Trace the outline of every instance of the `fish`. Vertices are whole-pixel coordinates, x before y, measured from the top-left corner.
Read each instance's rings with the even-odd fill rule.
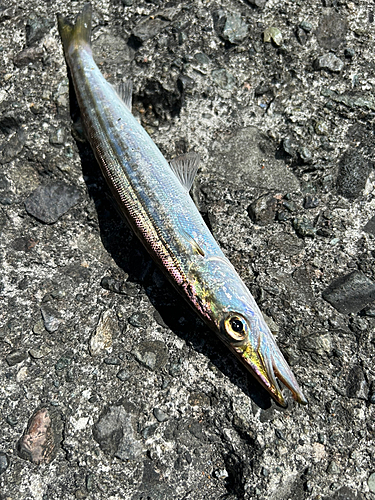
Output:
[[[116,88],[106,80],[94,61],[91,46],[92,6],[87,2],[73,23],[58,13],[58,27],[65,57],[70,73],[88,141],[122,215],[156,263],[160,266],[172,284],[208,326],[261,384],[278,404],[285,407],[286,403],[279,382],[285,385],[298,403],[306,404],[307,400],[280,350],[253,297],[233,266],[223,252],[209,230],[189,193],[199,166],[199,155],[192,151],[168,162],[142,126],[133,115],[131,106],[132,86],[129,81],[123,82]]]

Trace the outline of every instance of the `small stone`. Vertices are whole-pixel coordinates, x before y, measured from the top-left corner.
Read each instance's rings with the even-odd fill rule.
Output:
[[[354,49],[349,47],[345,49],[344,54],[347,59],[352,59],[355,55],[355,51]]]
[[[20,52],[15,56],[13,61],[16,67],[23,67],[36,62],[42,60],[43,56],[43,49],[40,45],[26,48]]]
[[[40,310],[41,310],[42,317],[43,319],[44,327],[49,333],[53,333],[57,331],[60,325],[61,320],[57,317],[57,313],[52,307],[45,305],[43,305]]]
[[[54,458],[56,454],[56,448],[55,435],[52,426],[52,420],[47,408],[44,408],[37,411],[30,419],[26,431],[18,443],[18,453],[20,457],[35,464],[49,464]]]
[[[319,204],[320,200],[316,197],[310,194],[307,194],[305,197],[303,206],[304,206],[305,209],[311,209],[316,208]]]
[[[56,372],[62,371],[69,367],[72,361],[71,358],[66,357],[62,357],[56,362],[55,367]]]
[[[335,461],[332,460],[329,464],[327,469],[327,473],[330,474],[336,474],[340,473],[340,469]]]
[[[311,23],[307,21],[302,21],[299,25],[299,27],[307,33],[311,32],[313,27]]]
[[[189,395],[188,402],[191,406],[208,407],[210,406],[210,399],[206,394],[199,392],[194,392]]]
[[[0,158],[0,164],[5,164],[10,162],[20,154],[23,149],[24,144],[24,140],[23,136],[17,133],[10,137],[6,143],[1,145]]]
[[[148,317],[145,313],[139,312],[135,312],[130,316],[128,320],[131,325],[135,327],[147,328],[146,327],[150,325],[150,321]]]
[[[40,41],[45,35],[52,27],[55,23],[53,21],[36,15],[33,12],[29,17],[26,23],[26,45],[29,46],[33,45]]]
[[[107,310],[101,314],[95,332],[91,337],[89,345],[89,349],[91,356],[95,356],[99,354],[104,350],[108,349],[112,344],[112,336],[113,332],[117,330],[117,325],[112,318],[113,313],[112,310]]]
[[[277,200],[272,196],[268,195],[264,195],[253,202],[247,209],[249,216],[253,222],[259,225],[266,225],[273,222],[275,220],[276,214]]]
[[[104,363],[111,366],[119,366],[121,363],[120,359],[119,359],[116,357],[107,357],[105,358],[104,359]]]
[[[241,16],[237,13],[225,12],[223,10],[219,10],[214,12],[213,17],[215,30],[224,40],[228,40],[230,43],[235,44],[241,43],[248,35],[248,24],[244,22]]]
[[[343,69],[344,65],[344,62],[335,55],[332,53],[328,53],[318,58],[314,61],[314,65],[315,69],[320,70],[322,69],[327,70],[333,72],[339,72]]]
[[[319,135],[324,136],[322,135],[327,135],[329,131],[328,129],[328,125],[325,122],[319,121],[315,123],[315,132]]]
[[[236,82],[236,78],[225,69],[223,68],[221,69],[216,69],[211,72],[211,76],[213,80],[218,86],[224,90],[230,90],[235,86]]]
[[[39,335],[43,334],[45,332],[44,323],[42,319],[41,319],[34,324],[32,329],[34,334]]]
[[[249,0],[249,2],[250,4],[260,8],[263,8],[265,5],[267,1],[268,0]]]
[[[339,194],[350,200],[356,199],[362,194],[366,184],[367,179],[372,168],[372,165],[357,148],[355,149],[348,149],[342,156],[339,163],[339,168],[336,181],[337,190]]]
[[[363,228],[363,232],[364,231],[375,236],[375,216],[369,220]]]
[[[227,479],[229,475],[226,469],[219,469],[214,471],[214,474],[217,479],[223,479],[221,480]]]
[[[154,371],[158,370],[163,367],[166,363],[168,359],[168,352],[163,342],[159,341],[145,341],[136,346],[133,352],[136,359],[142,364],[148,368]]]
[[[118,372],[116,376],[117,376],[117,378],[123,382],[129,379],[130,378],[130,374],[124,369]]]
[[[354,398],[358,399],[367,400],[369,391],[368,387],[363,371],[361,367],[357,365],[357,366],[352,367],[349,373],[347,381],[347,396],[350,398]]]
[[[165,29],[170,23],[170,22],[164,19],[158,17],[148,18],[138,23],[134,28],[131,35],[130,44],[134,44],[134,48],[137,48],[146,41],[154,37]]]
[[[79,190],[75,187],[61,182],[57,182],[43,186],[39,186],[29,197],[25,202],[25,207],[28,214],[47,224],[51,224],[55,222],[72,207],[77,204],[80,198]]]
[[[368,484],[369,490],[373,493],[375,493],[375,473],[372,473],[369,477],[367,482]]]
[[[312,162],[313,158],[313,157],[309,149],[305,146],[301,146],[298,150],[299,155],[304,164],[308,164]]]
[[[140,443],[136,438],[136,434],[132,424],[132,414],[122,406],[112,406],[107,408],[99,418],[98,422],[93,426],[93,433],[94,439],[98,442],[100,447],[104,452],[123,460],[134,460],[138,458],[142,452],[142,447]]]
[[[8,468],[10,464],[10,460],[7,454],[1,451],[0,452],[0,475],[4,473]]]
[[[264,42],[271,42],[271,39],[277,46],[281,46],[283,42],[283,38],[280,30],[276,27],[269,27],[268,29],[267,27],[263,34]]]
[[[64,145],[66,137],[65,136],[65,130],[62,128],[56,128],[50,135],[49,140],[50,144],[54,145],[55,146],[60,146]]]
[[[298,236],[303,237],[315,237],[316,231],[312,222],[307,217],[303,216],[301,217],[296,217],[293,221],[293,226]]]
[[[211,59],[204,53],[196,53],[194,56],[194,60],[195,58],[197,62],[202,65],[208,65],[211,63]]]
[[[335,309],[344,314],[354,313],[358,312],[375,299],[375,282],[370,279],[360,271],[355,271],[347,275],[341,276],[333,281],[322,293],[323,298],[332,305]]]
[[[167,420],[168,420],[169,417],[168,416],[164,411],[158,408],[154,408],[153,411],[153,413],[155,417],[159,422],[163,422]]]
[[[27,357],[27,352],[18,350],[15,350],[10,353],[6,356],[6,360],[9,366],[13,366],[20,363],[26,359]]]

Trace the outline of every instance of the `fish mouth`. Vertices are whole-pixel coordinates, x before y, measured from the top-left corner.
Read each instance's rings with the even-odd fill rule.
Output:
[[[256,350],[249,343],[235,346],[231,344],[230,348],[252,374],[270,394],[275,401],[281,406],[285,408],[287,404],[282,393],[277,378],[292,392],[294,400],[301,404],[307,404],[307,400],[304,395],[286,361],[284,357],[272,337],[268,342],[262,342],[263,346]]]

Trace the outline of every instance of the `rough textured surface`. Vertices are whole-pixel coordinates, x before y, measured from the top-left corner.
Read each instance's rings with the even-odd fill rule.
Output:
[[[322,0],[277,2],[273,0],[176,2],[117,0],[94,1],[93,47],[104,75],[112,84],[131,77],[134,89],[133,111],[168,158],[194,149],[203,159],[191,193],[221,246],[251,289],[310,402],[302,409],[291,401],[287,410],[279,409],[181,301],[118,216],[89,148],[82,140],[78,114],[69,86],[54,14],[76,14],[83,4],[67,1],[10,0],[0,5],[0,269],[0,497],[12,500],[130,499],[247,500],[370,500],[374,499],[375,409],[375,304],[369,294],[359,305],[357,289],[344,280],[345,302],[356,306],[338,310],[322,298],[323,290],[354,273],[368,283],[375,282],[375,269],[373,133],[375,107],[373,45],[374,8],[367,0],[352,2]],[[17,446],[37,409],[45,409],[51,417],[54,444],[49,463],[36,465]],[[37,188],[62,184],[75,189],[81,196],[44,223],[26,213],[25,202]],[[55,213],[64,196],[48,199],[48,213]]]

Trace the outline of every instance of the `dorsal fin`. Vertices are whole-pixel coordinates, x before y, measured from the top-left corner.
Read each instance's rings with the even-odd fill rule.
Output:
[[[131,111],[132,111],[132,82],[131,80],[127,80],[124,82],[120,82],[119,84],[115,85],[115,89],[120,98],[122,99],[127,108]]]
[[[192,152],[190,152],[175,158],[170,161],[170,165],[173,171],[184,187],[189,191],[190,191],[192,185],[196,174],[198,169],[200,158],[199,154]]]

